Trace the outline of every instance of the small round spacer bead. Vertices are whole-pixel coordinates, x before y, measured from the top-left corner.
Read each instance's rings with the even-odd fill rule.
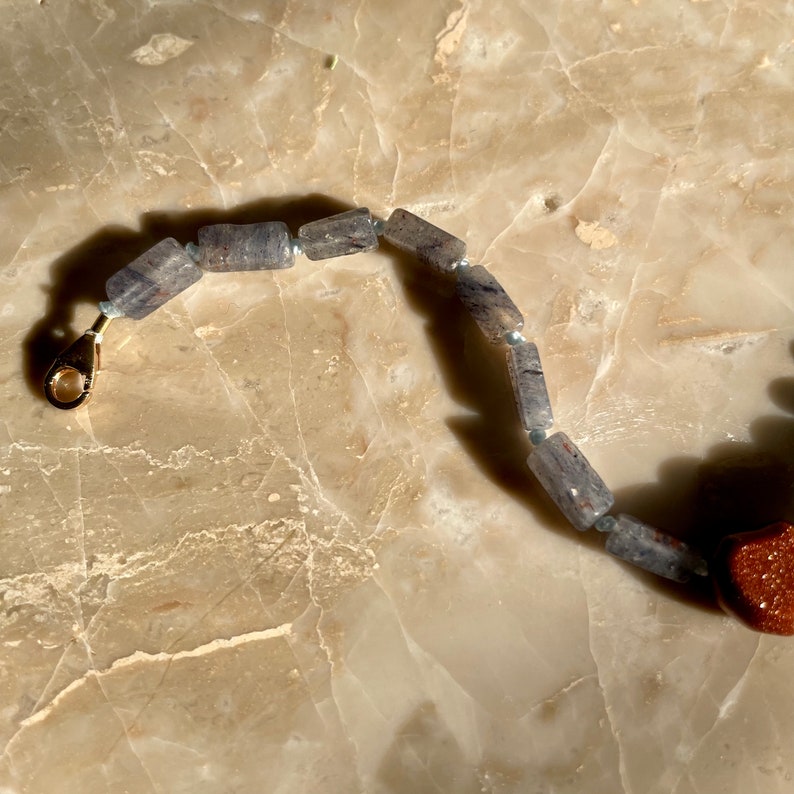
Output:
[[[528,433],[530,442],[535,446],[538,446],[546,440],[547,434],[545,429],[539,428],[535,428]]]
[[[290,244],[292,251],[295,256],[303,255],[303,247],[301,241],[297,238],[291,238]]]
[[[124,312],[118,309],[110,300],[106,301],[101,301],[98,305],[99,311],[107,317],[114,319],[119,318],[124,316]]]
[[[597,531],[604,533],[608,533],[613,531],[617,524],[617,520],[613,517],[609,515],[604,515],[595,522],[594,527]]]
[[[519,332],[517,331],[510,331],[504,335],[504,340],[508,345],[513,346],[524,343],[528,340]]]
[[[373,219],[373,230],[377,236],[382,236],[384,232],[386,223],[383,219]]]
[[[470,267],[470,262],[467,257],[463,257],[455,263],[454,271],[461,271],[466,269]]]
[[[189,242],[185,245],[185,249],[188,254],[195,263],[198,263],[201,257],[201,250],[200,246],[193,242]]]
[[[708,562],[703,558],[692,571],[694,575],[704,577],[709,576],[710,570]]]

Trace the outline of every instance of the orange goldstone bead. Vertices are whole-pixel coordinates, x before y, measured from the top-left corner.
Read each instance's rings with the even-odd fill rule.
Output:
[[[710,566],[711,573],[721,607],[757,631],[781,635],[794,635],[794,525],[780,521],[762,530],[729,536],[722,541]]]

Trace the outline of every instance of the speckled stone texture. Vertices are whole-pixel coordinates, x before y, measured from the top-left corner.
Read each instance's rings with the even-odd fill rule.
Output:
[[[397,209],[392,212],[385,225],[383,233],[383,238],[399,249],[414,255],[418,260],[442,273],[453,273],[458,263],[466,254],[466,246],[465,242],[418,216],[404,209]]]
[[[710,565],[712,577],[721,606],[755,630],[782,635],[794,635],[794,524],[780,522],[761,530],[729,536],[722,541]]]
[[[378,239],[370,212],[367,208],[360,208],[302,225],[298,231],[298,237],[305,255],[309,260],[320,260],[349,255],[373,250],[378,247]]]
[[[604,515],[613,505],[614,497],[603,481],[574,443],[561,431],[551,436],[534,449],[528,458],[528,466],[544,489],[570,523],[580,532],[590,528],[600,516]]]
[[[524,428],[528,431],[535,429],[547,429],[553,426],[553,415],[537,346],[531,342],[524,342],[510,347],[506,356],[509,375],[512,383],[518,413]]]
[[[136,320],[142,319],[198,281],[202,275],[202,271],[193,261],[182,246],[174,238],[166,238],[111,276],[106,283],[107,296],[114,306],[126,316]]]
[[[286,224],[278,221],[250,224],[218,224],[200,228],[198,232],[199,256],[198,265],[204,270],[218,272],[282,269],[293,267],[295,259],[291,244],[291,233]]]
[[[687,544],[674,537],[625,514],[619,514],[614,528],[607,537],[605,548],[611,554],[629,563],[659,576],[678,582],[686,582],[694,575],[704,575],[706,571],[706,563],[702,556]]]
[[[503,341],[506,333],[520,330],[524,323],[523,316],[499,282],[485,267],[478,265],[460,269],[455,289],[456,293],[483,333],[491,343],[497,344]]]

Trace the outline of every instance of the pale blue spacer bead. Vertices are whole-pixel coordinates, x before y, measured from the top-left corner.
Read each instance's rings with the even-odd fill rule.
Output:
[[[290,245],[294,256],[298,256],[303,255],[303,248],[302,244],[300,240],[296,238],[291,238]]]
[[[525,343],[527,340],[520,332],[516,331],[511,331],[506,334],[505,335],[504,339],[507,345],[513,346]]]
[[[201,250],[200,246],[193,242],[188,242],[185,246],[185,250],[194,262],[198,263],[201,258]]]
[[[606,540],[606,550],[611,554],[642,569],[673,581],[685,582],[693,575],[707,575],[708,569],[706,562],[700,554],[687,544],[628,515],[621,514],[617,516],[616,525]]]
[[[463,256],[455,265],[455,271],[458,272],[462,271],[470,267],[471,264],[469,259]]]
[[[541,485],[570,523],[579,531],[587,530],[612,507],[614,500],[613,495],[579,449],[564,433],[557,432],[532,451],[527,460],[529,467]]]
[[[381,236],[383,235],[385,227],[385,221],[381,219],[373,219],[373,229],[376,235]]]
[[[544,442],[547,438],[547,434],[545,429],[535,428],[529,431],[529,440],[534,446],[538,446]]]
[[[115,319],[124,316],[124,312],[118,308],[110,301],[101,301],[98,305],[99,311],[106,316],[112,319]]]
[[[612,515],[604,515],[595,522],[594,527],[597,531],[604,533],[608,533],[613,531],[618,523]]]

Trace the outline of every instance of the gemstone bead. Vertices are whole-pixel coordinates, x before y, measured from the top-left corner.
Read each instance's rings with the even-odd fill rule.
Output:
[[[374,250],[378,247],[378,238],[370,212],[367,208],[359,208],[300,226],[298,233],[298,239],[307,258],[311,260],[320,260]]]
[[[107,294],[110,301],[118,311],[133,319],[142,319],[199,280],[203,272],[193,261],[184,248],[174,238],[166,238],[111,276],[106,283]]]
[[[703,575],[708,571],[703,557],[687,544],[628,515],[620,514],[607,538],[605,547],[607,552],[636,566],[659,576],[679,582],[686,582],[694,574]]]
[[[553,425],[552,411],[537,347],[534,343],[525,342],[511,346],[507,352],[508,371],[513,387],[517,409],[524,428],[528,431],[536,428],[547,429]]]
[[[758,531],[729,536],[721,542],[709,566],[719,603],[726,612],[733,615],[757,631],[781,635],[794,635],[794,525],[784,522],[780,522]]]
[[[423,219],[403,209],[395,209],[384,226],[383,237],[396,248],[411,254],[423,263],[442,273],[451,274],[456,270],[458,262],[465,257],[466,247],[464,242]]]
[[[557,432],[531,451],[527,461],[530,469],[544,489],[571,524],[580,532],[589,529],[600,516],[604,515],[613,505],[614,497],[579,449],[564,433]]]
[[[294,265],[295,258],[291,246],[291,235],[287,225],[282,222],[265,222],[244,225],[220,224],[200,228],[198,232],[199,250],[198,265],[205,270],[215,272],[245,271],[288,268]]]
[[[507,332],[520,330],[523,326],[524,321],[520,312],[496,278],[482,266],[478,265],[467,268],[460,273],[455,288],[459,298],[486,337],[494,344],[502,343]]]

